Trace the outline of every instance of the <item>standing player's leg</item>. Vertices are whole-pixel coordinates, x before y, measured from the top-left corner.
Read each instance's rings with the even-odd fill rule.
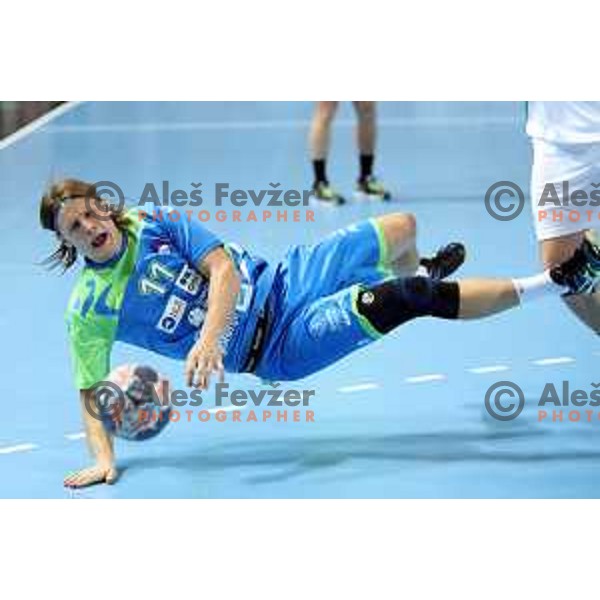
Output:
[[[600,269],[600,250],[589,230],[589,213],[597,213],[597,209],[592,210],[592,204],[581,207],[561,199],[560,208],[548,201],[548,191],[556,191],[557,198],[562,195],[563,182],[568,182],[570,190],[585,190],[589,198],[596,188],[591,186],[600,178],[600,143],[579,146],[559,145],[535,139],[533,146],[534,152],[531,182],[531,196],[536,233],[539,243],[541,261],[546,269],[550,269],[572,257],[578,248],[583,246],[587,254],[590,267]],[[595,332],[600,334],[600,294],[575,294],[565,297],[566,304],[578,318]]]
[[[357,143],[359,154],[359,166],[360,170],[357,182],[357,196],[368,199],[389,200],[391,195],[373,173],[373,168],[375,159],[377,128],[376,115],[376,102],[370,101],[355,101],[353,103],[357,117]]]
[[[311,157],[314,173],[313,192],[316,199],[328,204],[337,205],[345,202],[344,198],[332,188],[327,177],[327,160],[329,152],[332,122],[337,110],[339,103],[334,101],[318,101],[316,105],[311,124],[309,137]]]
[[[545,268],[551,268],[573,256],[575,250],[585,242],[591,253],[599,253],[594,241],[587,241],[584,232],[578,234],[541,241],[540,246],[541,258]],[[569,309],[585,324],[598,334],[600,334],[600,293],[592,294],[576,294],[565,297],[564,300]]]

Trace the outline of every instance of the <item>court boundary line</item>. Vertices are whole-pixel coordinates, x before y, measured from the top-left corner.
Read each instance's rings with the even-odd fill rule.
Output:
[[[0,151],[4,150],[19,141],[29,136],[44,126],[73,109],[75,107],[82,103],[81,101],[66,101],[65,103],[58,106],[41,116],[20,128],[0,141]]]
[[[215,121],[192,121],[177,123],[163,121],[142,123],[112,123],[79,125],[75,124],[50,127],[45,133],[49,134],[116,133],[141,133],[199,131],[281,129],[306,129],[312,122],[308,119],[281,119],[283,120]],[[446,118],[430,116],[431,117],[397,117],[381,118],[377,120],[378,127],[387,127],[410,128],[427,127],[466,128],[488,126],[504,126],[519,123],[515,117],[464,117]],[[335,121],[332,127],[347,128],[355,127],[356,119],[349,119],[343,118]]]

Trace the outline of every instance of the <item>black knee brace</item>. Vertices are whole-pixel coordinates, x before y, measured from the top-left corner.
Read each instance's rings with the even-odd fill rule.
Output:
[[[448,319],[457,319],[459,311],[459,283],[433,280],[425,277],[411,277],[409,278],[395,278],[374,286],[366,287],[362,286],[358,294],[357,303],[358,312],[367,319],[375,329],[381,333],[387,333],[396,327],[414,318],[422,316],[433,316]]]

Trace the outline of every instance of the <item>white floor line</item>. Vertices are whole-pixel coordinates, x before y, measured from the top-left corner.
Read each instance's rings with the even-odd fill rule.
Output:
[[[423,383],[433,381],[441,381],[446,379],[446,376],[443,374],[428,374],[426,375],[414,376],[405,378],[404,381],[406,383]]]
[[[567,364],[575,362],[575,359],[571,357],[556,357],[554,358],[548,358],[533,360],[532,363],[539,366],[545,366],[563,364]]]
[[[471,368],[467,369],[467,372],[474,374],[482,374],[499,372],[506,371],[510,369],[510,367],[506,365],[489,365],[491,366],[486,366]]]
[[[58,125],[47,129],[46,133],[66,133],[70,134],[87,133],[117,133],[121,132],[140,133],[185,131],[282,129],[307,129],[311,124],[310,120],[290,120],[221,121],[175,122],[123,123]],[[440,117],[392,117],[378,119],[378,127],[389,127],[410,128],[427,127],[462,128],[469,127],[480,128],[485,126],[504,125],[513,125],[516,120],[512,117],[483,117],[479,118],[467,117],[446,118]],[[335,122],[334,127],[354,128],[356,124],[354,119],[341,119]]]
[[[0,142],[0,151],[5,149],[22,139],[30,135],[42,127],[71,110],[81,102],[76,101],[69,101],[57,107],[14,132],[2,140]]]
[[[38,445],[29,443],[23,443],[25,444],[20,444],[12,446],[0,447],[0,454],[9,454],[28,451],[38,448]]]
[[[249,407],[247,403],[245,406],[238,406],[230,405],[222,407],[216,407],[209,409],[207,409],[207,412],[213,414],[220,411],[227,412],[231,412],[237,410],[243,410]]]
[[[346,386],[341,387],[336,390],[339,392],[344,393],[348,393],[377,389],[381,386],[378,383],[370,382],[368,383],[363,383],[354,385]]]
[[[378,389],[381,387],[379,383],[373,382],[365,382],[338,388],[337,391],[341,393],[350,393]],[[443,381],[447,379],[446,375],[439,373],[430,374],[408,377],[404,379],[404,383],[424,383],[436,381]],[[510,367],[506,365],[489,365],[487,366],[468,368],[466,371],[473,374],[482,374],[500,372],[510,370]],[[576,361],[571,357],[556,357],[535,360],[531,363],[541,366],[560,364],[568,364]],[[29,450],[38,447],[30,443],[17,446],[4,448],[0,448],[0,454]],[[227,412],[231,412],[235,410],[243,410],[249,408],[248,404],[239,407],[232,405],[207,409],[207,412],[213,414],[220,411]],[[65,434],[65,439],[74,440],[85,438],[85,432],[70,434]]]

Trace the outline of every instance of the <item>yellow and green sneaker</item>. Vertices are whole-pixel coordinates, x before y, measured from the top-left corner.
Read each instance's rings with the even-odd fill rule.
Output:
[[[358,200],[375,200],[388,201],[392,199],[392,195],[376,177],[372,176],[363,180],[359,180],[357,184],[356,192],[355,194]]]
[[[327,205],[336,206],[344,204],[346,202],[345,198],[338,193],[328,182],[315,182],[312,189],[312,196],[317,200]]]

